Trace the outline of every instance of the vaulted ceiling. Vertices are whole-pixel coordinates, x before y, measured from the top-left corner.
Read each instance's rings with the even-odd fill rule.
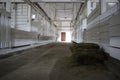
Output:
[[[25,2],[23,1],[27,2],[31,2],[35,3],[34,2],[38,4],[42,9],[45,13],[50,19],[57,27],[58,29],[61,28],[68,28],[72,27],[75,22],[77,16],[80,8],[82,4],[85,4],[83,3],[87,0],[11,0],[14,2]],[[3,2],[6,0],[2,0]]]
[[[46,1],[45,3],[39,2],[39,4],[46,13],[51,19],[54,24],[59,28],[69,28],[73,25],[70,25],[75,22],[75,19],[79,10],[80,7],[83,2],[78,2],[78,0],[74,0],[74,3],[73,1],[72,3],[73,0],[43,0]]]

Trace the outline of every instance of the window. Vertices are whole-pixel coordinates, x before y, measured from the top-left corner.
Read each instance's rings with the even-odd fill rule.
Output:
[[[36,17],[36,15],[34,13],[32,16],[32,19],[35,19]]]
[[[118,3],[112,2],[107,2],[107,10],[108,10],[117,4]]]
[[[92,8],[92,12],[96,7],[96,2],[92,2],[91,6]]]

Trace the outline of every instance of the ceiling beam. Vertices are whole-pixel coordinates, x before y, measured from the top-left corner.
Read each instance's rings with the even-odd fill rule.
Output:
[[[60,22],[65,22],[63,21],[67,22],[73,21],[75,20],[51,20],[53,21]]]
[[[84,3],[84,0],[80,0],[78,1],[79,0],[75,1],[70,1],[58,0],[60,1],[52,0],[45,1],[43,0],[31,0],[31,2],[35,2],[44,3]],[[11,0],[11,2],[24,2],[24,0]],[[6,0],[0,0],[0,2],[6,2]]]
[[[55,1],[47,0],[49,1],[39,0],[34,0],[30,1],[33,2],[46,3],[85,3],[85,0],[80,0],[78,1],[79,0],[75,1],[65,1],[61,0],[59,1]],[[120,0],[106,0],[106,2],[118,2],[119,1],[120,3]],[[11,2],[25,2],[22,0],[11,0]],[[99,0],[90,0],[93,2],[99,2]],[[6,0],[0,0],[0,2],[6,2]]]
[[[47,18],[48,23],[49,21],[51,25],[52,23],[51,19],[41,7],[37,2],[35,3],[36,2],[31,2],[31,0],[23,0],[32,7],[42,15],[40,16],[43,16],[46,20]],[[56,27],[56,25],[54,23],[53,25]]]
[[[84,4],[81,4],[77,13],[75,20],[77,20],[80,13],[81,9],[83,5]]]
[[[32,0],[23,0],[37,11],[43,16],[46,18],[47,18],[48,21],[50,21],[50,19],[43,9],[42,9],[38,3],[34,3],[30,1]]]
[[[56,27],[68,28],[72,26],[70,26],[58,26]]]
[[[74,25],[76,25],[77,21],[78,21],[79,17],[84,9],[83,9],[86,5],[87,0],[85,0],[86,2],[81,4],[78,11],[76,16]]]
[[[25,2],[22,0],[11,0],[11,2]],[[6,2],[6,0],[0,0],[0,2]]]
[[[84,3],[84,1],[82,2],[63,2],[65,1],[61,2],[57,2],[53,1],[55,2],[50,1],[52,2],[41,1],[38,3]]]
[[[59,28],[56,30],[68,30],[69,31],[74,29],[72,28],[66,28],[68,29],[64,28]]]
[[[57,0],[46,0],[48,1],[42,0],[35,0],[33,1],[37,1],[41,3],[84,3],[86,1],[82,0],[75,0],[77,1],[73,0],[69,1],[63,0],[55,1]]]

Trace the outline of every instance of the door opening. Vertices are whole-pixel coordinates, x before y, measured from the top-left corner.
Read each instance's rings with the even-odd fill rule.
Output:
[[[61,41],[66,41],[66,32],[61,32]]]

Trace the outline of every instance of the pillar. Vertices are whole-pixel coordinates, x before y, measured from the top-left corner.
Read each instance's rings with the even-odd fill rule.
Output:
[[[87,2],[87,15],[88,17],[91,12],[91,1],[89,0]]]
[[[107,9],[106,0],[100,0],[101,5],[100,3],[101,7],[101,14],[105,12],[106,12]]]
[[[13,11],[13,28],[16,28],[16,18],[17,14],[16,16],[17,11],[16,13],[17,8],[17,4],[14,4]]]
[[[11,12],[11,0],[6,0],[6,11]]]

